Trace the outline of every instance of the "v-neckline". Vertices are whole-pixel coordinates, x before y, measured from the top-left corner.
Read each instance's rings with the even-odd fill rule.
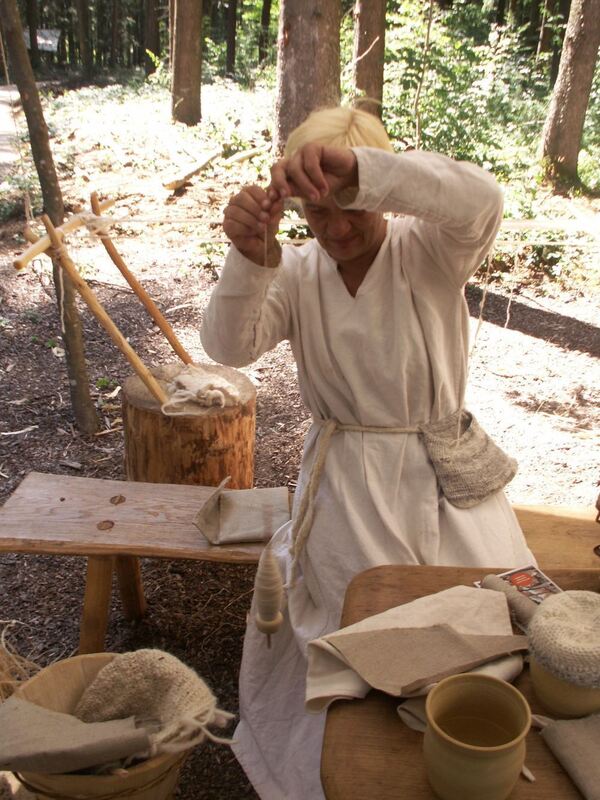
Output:
[[[338,266],[337,261],[332,258],[326,251],[324,251],[326,258],[337,280],[341,286],[345,297],[349,301],[353,303],[358,300],[361,296],[371,291],[376,284],[381,270],[379,268],[383,258],[382,254],[389,240],[391,232],[391,227],[386,220],[386,233],[384,238],[376,255],[357,289],[356,294],[352,295],[345,283]]]

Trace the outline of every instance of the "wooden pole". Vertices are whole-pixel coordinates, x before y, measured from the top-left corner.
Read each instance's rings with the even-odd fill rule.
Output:
[[[161,405],[169,399],[154,377],[146,367],[114,323],[106,311],[96,298],[92,290],[80,275],[75,265],[60,240],[58,229],[55,229],[47,215],[43,215],[42,220],[45,226],[52,246],[56,251],[62,268],[67,274],[93,314],[103,326],[113,341],[129,361],[136,373],[144,383],[150,392]]]
[[[13,262],[16,270],[22,269],[37,256],[42,254],[52,246],[49,236],[43,236],[36,241],[20,256]],[[59,235],[70,232],[85,225],[87,220],[87,215],[75,215],[60,226],[55,228]],[[103,211],[111,207],[115,201],[111,200],[106,200],[100,203],[100,209]]]
[[[140,300],[156,324],[165,336],[172,348],[185,364],[193,363],[193,359],[183,347],[169,324],[144,288],[128,268],[108,234],[99,232],[100,239],[111,259]],[[91,195],[91,206],[94,214],[100,217],[102,209],[95,191]]]

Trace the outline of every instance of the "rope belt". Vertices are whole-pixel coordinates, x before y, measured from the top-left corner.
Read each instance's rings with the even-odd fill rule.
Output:
[[[367,426],[340,423],[334,419],[329,419],[322,422],[316,452],[305,489],[302,494],[297,514],[292,525],[292,558],[290,584],[294,583],[298,560],[310,533],[315,511],[315,501],[318,487],[333,434],[341,431],[346,432],[356,432],[397,434],[422,433],[423,425],[399,427]]]

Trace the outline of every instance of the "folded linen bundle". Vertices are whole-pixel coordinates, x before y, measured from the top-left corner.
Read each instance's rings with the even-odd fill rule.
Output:
[[[268,541],[276,530],[291,519],[290,496],[287,488],[283,487],[228,490],[224,489],[231,478],[227,477],[213,491],[196,515],[194,523],[201,533],[213,544],[218,545],[247,542]]]
[[[114,762],[148,750],[150,746],[149,734],[144,727],[138,728],[133,717],[118,719],[91,724],[83,722],[72,715],[47,709],[13,695],[0,705],[0,769],[15,771],[25,771],[49,774],[61,774]]]
[[[463,586],[458,586],[394,608],[310,642],[308,646],[308,671],[305,704],[308,711],[317,712],[324,710],[336,699],[363,698],[372,687],[399,697],[405,697],[426,694],[432,686],[443,677],[465,671],[527,649],[527,637],[513,635],[507,602],[504,595],[495,591]],[[520,669],[523,660],[519,655]]]

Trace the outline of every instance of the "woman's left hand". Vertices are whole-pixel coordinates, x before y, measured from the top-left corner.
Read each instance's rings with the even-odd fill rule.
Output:
[[[312,143],[308,143],[295,152],[290,158],[283,158],[276,162],[271,169],[271,181],[268,191],[271,200],[293,196],[297,196],[310,201],[317,201],[351,186],[358,186],[358,166],[356,156],[350,148],[329,146]]]

